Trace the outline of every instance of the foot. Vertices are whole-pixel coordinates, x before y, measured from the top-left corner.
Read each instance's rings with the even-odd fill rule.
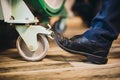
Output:
[[[100,64],[106,64],[108,60],[107,56],[108,56],[109,51],[113,41],[114,40],[116,39],[118,34],[114,34],[116,33],[111,29],[108,29],[111,27],[107,26],[106,25],[106,24],[102,22],[98,22],[94,24],[92,24],[91,28],[89,28],[86,32],[81,35],[78,35],[73,37],[69,39],[64,37],[63,34],[64,30],[63,32],[58,31],[60,30],[56,28],[60,26],[59,24],[58,26],[59,21],[55,23],[52,28],[54,32],[55,36],[54,37],[57,44],[63,49],[71,53],[79,54],[82,55],[86,56],[88,61],[93,63]]]
[[[102,47],[96,44],[97,43],[93,41],[93,42],[88,40],[88,39],[81,35],[73,37],[74,38],[68,39],[63,37],[59,34],[57,34],[57,36],[55,38],[56,41],[59,46],[63,49],[71,53],[80,54],[84,56],[86,56],[88,61],[96,64],[106,64],[108,60],[107,57],[108,51]]]

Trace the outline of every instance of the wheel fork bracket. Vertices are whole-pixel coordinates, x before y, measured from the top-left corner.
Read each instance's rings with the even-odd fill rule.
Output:
[[[51,30],[39,25],[29,25],[29,27],[25,25],[16,25],[16,29],[19,34],[24,41],[27,46],[29,50],[34,51],[36,51],[38,47],[37,38],[37,34],[41,33],[40,34],[48,35],[48,36],[52,34],[52,31]]]

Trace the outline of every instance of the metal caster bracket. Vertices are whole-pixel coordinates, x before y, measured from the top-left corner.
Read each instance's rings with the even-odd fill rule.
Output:
[[[43,34],[49,36],[53,33],[52,32],[51,30],[39,25],[30,25],[29,27],[24,25],[18,25],[17,24],[16,29],[26,44],[29,49],[29,50],[34,51],[38,48],[37,39],[37,34]],[[51,38],[52,38],[52,37],[51,36]]]

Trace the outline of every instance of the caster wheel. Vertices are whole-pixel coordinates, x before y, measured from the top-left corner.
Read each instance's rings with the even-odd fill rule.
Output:
[[[30,51],[27,47],[25,43],[21,37],[19,36],[16,43],[17,48],[20,55],[26,60],[31,61],[35,61],[42,60],[46,55],[46,51],[48,50],[49,46],[49,45],[48,41],[46,37],[42,35],[38,35],[37,37],[37,41],[39,46],[37,50],[35,51]]]

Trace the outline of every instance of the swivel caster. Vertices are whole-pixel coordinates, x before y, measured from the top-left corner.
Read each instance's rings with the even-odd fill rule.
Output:
[[[48,50],[49,46],[49,44],[47,38],[43,35],[38,35],[37,37],[37,41],[39,46],[37,50],[35,51],[30,51],[27,47],[22,38],[19,36],[16,43],[16,46],[20,55],[26,60],[31,61],[35,61],[42,60],[46,55],[46,51]]]

